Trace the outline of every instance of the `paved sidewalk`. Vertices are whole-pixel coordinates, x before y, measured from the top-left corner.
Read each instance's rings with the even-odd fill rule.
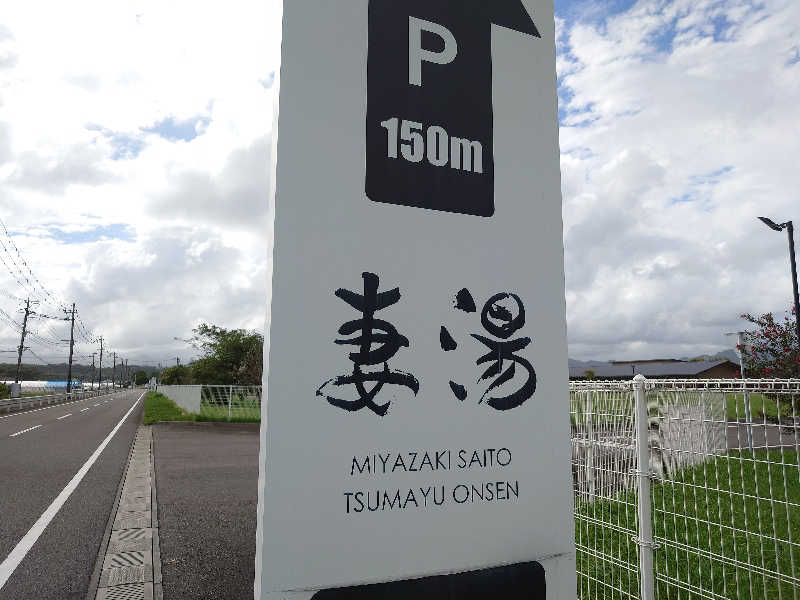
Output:
[[[157,512],[153,482],[152,431],[149,426],[140,426],[135,439],[103,563],[95,600],[158,600],[162,599]]]
[[[163,578],[163,593],[166,600],[203,599],[248,600],[253,597],[259,442],[259,424],[213,423],[160,423],[153,426],[153,447],[157,489],[160,547]]]

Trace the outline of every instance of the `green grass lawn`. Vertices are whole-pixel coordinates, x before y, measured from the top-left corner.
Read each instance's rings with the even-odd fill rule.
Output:
[[[163,394],[156,392],[147,392],[145,400],[144,424],[167,421],[195,421],[200,422],[204,421],[225,422],[260,422],[260,414],[258,410],[249,409],[245,410],[238,407],[233,408],[231,418],[228,418],[228,411],[227,406],[211,405],[202,404],[199,414],[188,412],[178,406]]]
[[[633,423],[635,410],[633,403],[633,396],[628,392],[613,392],[615,393],[598,394],[594,397],[592,408],[592,422],[597,425],[611,425],[621,426],[626,423],[631,427]],[[758,412],[763,410],[767,417],[777,418],[778,408],[774,400],[765,397],[759,393],[749,393],[749,399],[753,421],[762,420]],[[726,393],[727,415],[728,420],[744,420],[746,415],[743,394]],[[573,391],[570,395],[571,405],[571,421],[572,425],[585,424],[586,419],[581,411],[588,410],[585,391],[581,397],[580,401],[577,393]],[[784,410],[791,410],[786,403],[783,403]]]
[[[184,410],[178,406],[161,393],[151,391],[147,393],[145,397],[144,418],[144,424],[150,424],[162,421],[191,421],[195,420],[193,415]]]
[[[255,423],[260,422],[260,409],[243,408],[234,406],[231,412],[231,418],[228,417],[228,410],[227,406],[213,405],[207,405],[203,404],[200,409],[200,413],[196,415],[196,421],[217,421],[240,422],[251,422]]]
[[[772,418],[777,418],[778,414],[778,409],[775,401],[764,397],[764,395],[756,393],[748,393],[750,404],[752,417],[754,421],[760,421],[763,419],[758,412],[763,410],[765,415]],[[729,420],[744,420],[746,415],[743,394],[727,394],[727,411]],[[784,410],[792,410],[785,408],[789,404],[783,404]]]
[[[708,598],[710,592],[721,598],[793,598],[796,591],[791,579],[800,577],[800,488],[796,451],[763,451],[731,451],[727,457],[719,457],[699,466],[682,470],[669,482],[655,484],[651,490],[654,534],[661,547],[654,551],[655,572],[681,585],[656,580],[656,598]],[[583,598],[627,598],[629,593],[638,596],[637,571],[626,568],[625,563],[637,565],[637,547],[630,537],[636,529],[636,506],[634,492],[626,492],[613,501],[576,505],[576,531],[579,595]],[[798,565],[793,573],[792,560]]]

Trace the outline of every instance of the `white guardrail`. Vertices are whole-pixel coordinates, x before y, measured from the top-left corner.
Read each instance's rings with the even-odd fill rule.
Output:
[[[65,392],[60,392],[53,394],[4,399],[0,401],[0,413],[9,413],[13,411],[20,411],[32,408],[86,399],[110,393],[114,391],[122,391],[122,387],[115,390],[111,388],[101,388],[97,389],[71,392],[68,394]]]

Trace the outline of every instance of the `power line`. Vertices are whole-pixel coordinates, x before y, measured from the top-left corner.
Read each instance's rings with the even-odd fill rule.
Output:
[[[8,265],[3,257],[2,253],[0,253],[0,262],[5,266],[9,273],[16,282],[22,287],[26,294],[30,294],[32,290],[27,289],[24,284]],[[5,247],[3,244],[3,248],[5,251]]]
[[[11,276],[24,291],[26,295],[39,303],[49,313],[56,313],[68,310],[65,303],[56,297],[42,282],[34,273],[19,248],[14,241],[4,222],[0,218],[0,225],[2,232],[0,239],[0,261]],[[54,340],[59,338],[50,325],[46,324],[37,332],[31,332],[33,338],[44,344],[52,345],[58,347],[62,345]],[[96,343],[98,338],[86,324],[79,314],[75,314],[75,321],[78,337],[89,345]],[[60,320],[64,319],[43,312],[38,315],[41,319]],[[11,293],[3,291],[3,295],[17,302],[23,301]],[[19,325],[12,325],[13,329],[19,331]],[[6,258],[2,257],[5,252]]]
[[[41,282],[32,271],[27,263],[10,235],[4,222],[0,218],[0,224],[10,244],[14,249],[18,258],[22,263],[32,278],[48,298],[55,302],[55,305],[63,309],[64,307],[64,303],[59,301]],[[3,247],[5,250],[5,246],[3,243]]]
[[[30,338],[36,341],[40,344],[53,348],[60,348],[66,345],[53,339],[46,338],[33,331],[29,331],[28,334]]]
[[[16,302],[22,302],[22,299],[2,289],[0,289],[0,295],[2,295]]]
[[[0,317],[18,333],[21,331],[22,326],[19,324],[7,313],[4,310],[0,309]]]
[[[45,360],[36,354],[33,350],[28,347],[29,348],[24,348],[37,359],[41,362],[46,365],[49,364]]]
[[[94,344],[97,340],[97,336],[93,335],[93,334],[85,324],[80,316],[79,312],[76,316],[77,320],[79,335],[89,344]]]

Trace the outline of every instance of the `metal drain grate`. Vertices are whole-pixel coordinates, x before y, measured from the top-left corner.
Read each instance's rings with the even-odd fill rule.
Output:
[[[110,542],[107,551],[108,555],[126,552],[140,551],[150,553],[152,550],[152,539],[143,539],[139,540]]]
[[[120,510],[123,512],[145,512],[151,510],[151,504],[146,501],[144,498],[139,501],[130,501],[120,505]]]
[[[116,517],[117,520],[135,518],[150,518],[151,511],[145,509],[143,510],[118,510]]]
[[[101,575],[100,584],[109,587],[126,584],[152,581],[152,566],[148,565],[142,566],[110,568],[103,570]]]
[[[137,540],[146,538],[152,536],[151,530],[147,529],[130,529],[118,532],[116,538],[121,541],[126,540]]]
[[[99,590],[98,596],[98,600],[145,600],[145,584],[129,584],[131,585],[116,586]]]
[[[141,566],[148,562],[145,558],[145,553],[141,551],[128,551],[112,555],[108,557],[108,567],[124,567]]]

